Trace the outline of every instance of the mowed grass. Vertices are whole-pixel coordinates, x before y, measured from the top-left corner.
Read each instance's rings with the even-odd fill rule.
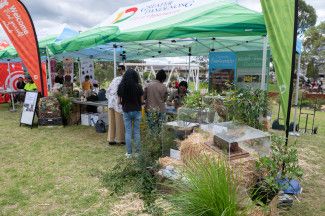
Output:
[[[32,129],[23,126],[19,127],[20,114],[7,112],[7,105],[1,105],[0,111],[0,215],[109,215],[109,210],[115,198],[108,189],[103,186],[102,177],[102,173],[107,173],[115,164],[119,162],[119,158],[124,155],[124,147],[118,146],[111,147],[106,145],[106,134],[97,134],[93,128],[77,126],[62,128],[36,128]]]
[[[292,136],[289,137],[289,141],[293,142],[297,141],[299,153],[299,162],[304,170],[304,175],[301,183],[303,188],[303,194],[298,196],[298,200],[295,200],[293,207],[285,211],[280,210],[281,215],[290,216],[325,216],[325,112],[316,112],[315,127],[319,127],[317,135],[312,135],[310,130],[305,134],[303,129],[300,133],[300,137],[297,138]],[[273,121],[277,116],[277,105],[273,103]],[[301,129],[304,128],[306,119],[303,115],[300,124]],[[311,117],[309,115],[308,125],[308,129],[311,129],[312,121]],[[293,121],[294,109],[291,109],[291,121]],[[312,109],[305,109],[304,112],[312,113]],[[283,136],[285,132],[275,132]],[[297,114],[299,116],[299,108]]]
[[[10,113],[6,105],[0,105],[0,215],[109,215],[110,209],[117,200],[117,196],[111,195],[112,191],[104,186],[102,175],[110,171],[113,166],[121,161],[125,151],[122,146],[107,146],[106,139],[106,134],[99,134],[95,132],[94,128],[79,126],[60,128],[37,128],[19,127],[20,113]],[[297,139],[300,157],[300,162],[304,169],[305,173],[302,183],[303,193],[290,210],[281,214],[286,216],[297,215],[320,216],[325,214],[325,113],[318,112],[315,124],[320,127],[317,135],[303,134]],[[290,142],[296,141],[294,137],[290,137]]]

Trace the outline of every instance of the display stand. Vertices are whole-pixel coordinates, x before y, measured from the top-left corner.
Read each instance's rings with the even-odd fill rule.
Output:
[[[31,128],[33,127],[34,117],[35,117],[35,113],[37,102],[38,96],[38,92],[26,92],[23,108],[20,121],[20,126],[23,124],[31,126]]]

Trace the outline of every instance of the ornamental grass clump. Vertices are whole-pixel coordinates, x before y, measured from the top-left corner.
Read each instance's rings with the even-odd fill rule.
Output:
[[[229,167],[221,160],[218,161],[209,159],[205,157],[206,158],[192,160],[187,165],[184,174],[186,179],[182,182],[177,184],[175,188],[177,192],[173,196],[172,200],[175,206],[175,211],[174,215],[182,215],[195,216],[199,215],[206,216],[231,216],[240,215],[239,210],[237,206],[236,185],[234,181],[233,175]]]

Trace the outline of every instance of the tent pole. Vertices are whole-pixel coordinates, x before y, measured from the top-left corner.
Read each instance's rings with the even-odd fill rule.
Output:
[[[52,90],[52,82],[51,71],[50,58],[49,54],[48,47],[46,47],[47,62],[48,62],[47,66],[48,74],[48,83],[50,91]]]
[[[7,59],[7,70],[9,78],[10,78],[10,59]],[[9,89],[10,87],[10,86],[9,84]],[[7,89],[7,86],[5,86],[6,87]],[[10,82],[8,83],[10,84]],[[6,83],[4,84],[6,85]]]
[[[81,69],[82,71],[81,66],[81,62],[79,57],[78,59],[78,67],[79,79],[79,83],[81,90],[82,88],[82,74]]]
[[[301,54],[299,54],[298,63],[298,67],[296,81],[296,90],[295,101],[294,108],[295,106],[294,115],[294,126],[293,131],[294,135],[300,136],[299,135],[297,130],[296,132],[297,120],[297,111],[298,107],[299,93],[299,78],[301,71]]]
[[[189,49],[188,57],[189,55],[188,62],[188,71],[189,73],[187,82],[191,81],[190,80],[191,74],[191,46]]]
[[[263,41],[263,54],[262,71],[261,84],[261,88],[262,90],[266,90],[266,68],[267,64],[266,66],[267,60],[267,51],[268,37],[266,36],[264,36]]]
[[[14,87],[12,86],[10,86],[11,80],[11,76],[10,63],[10,59],[8,59],[8,63],[7,67],[8,66],[9,82],[9,86],[12,92],[13,90],[14,92]],[[12,110],[10,111],[14,112],[16,111],[15,107],[15,103],[13,94],[11,91],[10,96],[11,96]]]
[[[166,84],[167,88],[171,80],[171,78],[173,74],[175,67],[172,67],[172,68],[169,75],[169,76]]]
[[[287,114],[285,131],[286,133],[286,140],[285,145],[287,146],[288,144],[289,132],[290,118],[292,101],[293,87],[293,79],[295,70],[296,56],[296,51],[297,33],[298,15],[298,0],[295,0],[295,10],[294,19],[293,40],[292,55],[292,59],[290,83],[289,93],[288,104]],[[283,164],[283,169],[285,168],[285,164]]]
[[[117,75],[117,71],[116,56],[116,49],[117,47],[114,43],[113,47],[114,51],[114,79]]]
[[[199,85],[200,81],[199,76],[200,72],[199,68],[196,73],[196,81],[195,90],[198,91],[199,89]]]

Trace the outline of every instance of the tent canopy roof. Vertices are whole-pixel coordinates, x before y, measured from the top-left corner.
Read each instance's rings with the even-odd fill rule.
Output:
[[[129,59],[141,59],[155,57],[167,57],[193,55],[207,55],[209,51],[232,51],[259,50],[262,46],[262,36],[266,35],[266,29],[263,16],[262,14],[251,10],[241,6],[228,0],[172,0],[168,1],[158,0],[151,1],[125,8],[121,8],[115,13],[96,27],[82,33],[75,37],[59,42],[55,42],[47,44],[51,55],[60,58],[66,57],[85,58],[92,58],[104,60],[112,60],[113,54],[113,47],[117,47],[118,55],[124,55]],[[10,55],[5,55],[0,53],[0,58],[8,58]],[[11,56],[16,57],[13,52]]]

